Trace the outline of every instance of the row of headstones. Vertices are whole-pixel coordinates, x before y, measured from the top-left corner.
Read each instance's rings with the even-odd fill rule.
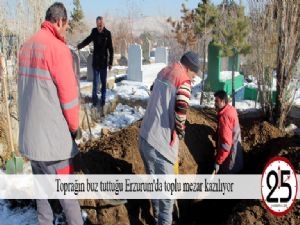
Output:
[[[143,73],[142,68],[142,50],[141,45],[135,44],[129,46],[128,51],[128,69],[127,73],[128,75],[127,80],[142,82]],[[168,65],[168,59],[169,55],[168,48],[164,47],[157,47],[155,51],[155,63],[163,63],[167,65]],[[92,81],[93,79],[92,57],[91,55],[90,55],[87,60],[87,77],[88,81]]]
[[[137,44],[134,44],[129,46],[128,53],[128,69],[127,73],[128,75],[127,80],[142,82],[143,78],[142,63],[142,50],[141,46]],[[163,63],[167,65],[168,65],[168,49],[165,47],[157,47],[155,51],[155,63]]]

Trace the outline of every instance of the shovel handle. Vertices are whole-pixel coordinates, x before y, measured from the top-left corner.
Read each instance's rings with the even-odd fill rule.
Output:
[[[6,76],[7,74],[4,56],[0,55],[0,77],[2,77],[3,81],[4,95],[4,99],[6,111],[6,115],[8,124],[9,136],[9,142],[12,153],[14,154],[14,148],[12,132],[12,128],[10,119],[10,115],[8,101],[8,94],[7,89]]]

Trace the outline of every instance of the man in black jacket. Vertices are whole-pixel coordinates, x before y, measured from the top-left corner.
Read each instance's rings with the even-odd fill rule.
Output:
[[[106,88],[107,72],[107,66],[109,67],[109,71],[112,67],[113,59],[113,47],[112,43],[111,32],[105,28],[104,18],[100,16],[96,18],[96,23],[97,27],[92,29],[91,34],[77,46],[78,50],[84,47],[93,41],[94,45],[93,58],[93,65],[92,63],[94,75],[93,80],[93,87],[92,96],[93,106],[96,106],[98,101],[97,91],[99,84],[99,74],[101,81],[101,106],[105,105]],[[109,57],[107,56],[109,52]]]

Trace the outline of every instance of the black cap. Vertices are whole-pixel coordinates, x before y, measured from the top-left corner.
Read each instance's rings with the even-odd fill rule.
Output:
[[[200,66],[200,62],[199,55],[197,53],[190,51],[188,51],[181,57],[180,62],[191,70],[196,73],[198,73]]]

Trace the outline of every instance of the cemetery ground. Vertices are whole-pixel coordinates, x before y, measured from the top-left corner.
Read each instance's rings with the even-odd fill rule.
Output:
[[[99,108],[93,109],[91,105],[91,82],[84,80],[80,82],[82,98],[81,103],[81,113],[80,124],[83,129],[83,137],[78,144],[81,152],[81,160],[76,163],[77,173],[102,174],[145,174],[144,166],[139,153],[138,144],[139,129],[145,110],[150,93],[149,88],[155,78],[158,71],[165,66],[165,62],[149,65],[139,65],[139,70],[142,70],[141,77],[142,82],[134,82],[119,73],[112,85],[112,89],[107,91],[107,102],[103,118],[99,118]],[[245,162],[244,174],[261,174],[264,166],[269,159],[276,155],[287,157],[292,163],[298,174],[300,170],[299,164],[300,156],[300,142],[299,137],[294,136],[293,131],[289,133],[282,132],[260,117],[260,111],[255,106],[254,101],[244,100],[235,104],[240,116]],[[198,200],[178,200],[179,210],[179,218],[174,213],[174,224],[186,225],[194,224],[300,224],[300,204],[298,200],[290,213],[283,217],[274,217],[266,210],[262,202],[257,200]],[[179,159],[179,166],[180,174],[211,174],[213,169],[215,151],[216,113],[213,107],[213,98],[212,93],[206,93],[204,105],[199,106],[199,94],[201,90],[201,80],[198,76],[192,87],[191,109],[189,111],[185,138],[180,142]],[[80,200],[82,211],[86,224],[121,225],[139,225],[154,224],[150,200],[128,200],[126,204],[109,208],[103,200]],[[0,200],[0,225],[21,224],[28,224],[33,225],[37,224],[37,218],[34,201],[28,200]],[[7,133],[6,120],[0,120],[0,144],[6,147]],[[52,201],[56,212],[56,225],[67,224],[57,201]],[[92,134],[91,140],[85,113],[82,108],[87,108]],[[293,123],[300,128],[300,119],[290,118],[287,124]],[[0,161],[3,165],[8,156],[7,154],[0,154]],[[297,101],[300,101],[300,92],[297,96]],[[299,116],[299,110],[294,113]],[[27,171],[30,166],[26,163]],[[117,79],[125,79],[118,82]]]
[[[79,173],[87,171],[92,174],[145,174],[144,167],[138,149],[138,137],[141,120],[138,120],[128,127],[115,131],[106,131],[99,137],[79,144],[82,159],[76,163]],[[174,224],[300,224],[300,201],[296,202],[291,212],[283,217],[273,217],[264,207],[262,201],[254,200],[178,200],[180,215],[179,219],[174,215]],[[300,139],[292,133],[284,133],[259,117],[251,118],[244,115],[240,118],[245,161],[245,167],[242,173],[247,174],[261,174],[264,166],[270,157],[277,156],[283,156],[289,158],[298,174],[300,170]],[[215,149],[216,113],[213,108],[191,108],[189,112],[185,138],[180,144],[179,158],[180,174],[211,174],[213,167]],[[88,224],[119,225],[134,224],[154,224],[151,207],[150,200],[129,200],[126,204],[113,207],[106,206],[104,200],[79,200]],[[32,217],[36,217],[33,201],[10,201],[8,205],[12,213],[22,209]],[[59,207],[55,207],[59,216],[56,224],[64,224],[64,219],[60,211]],[[31,222],[23,218],[22,223],[17,224],[38,224],[35,220],[31,218]],[[214,212],[217,216],[211,216]],[[57,206],[57,202],[52,203]],[[0,204],[0,208],[4,206]]]

